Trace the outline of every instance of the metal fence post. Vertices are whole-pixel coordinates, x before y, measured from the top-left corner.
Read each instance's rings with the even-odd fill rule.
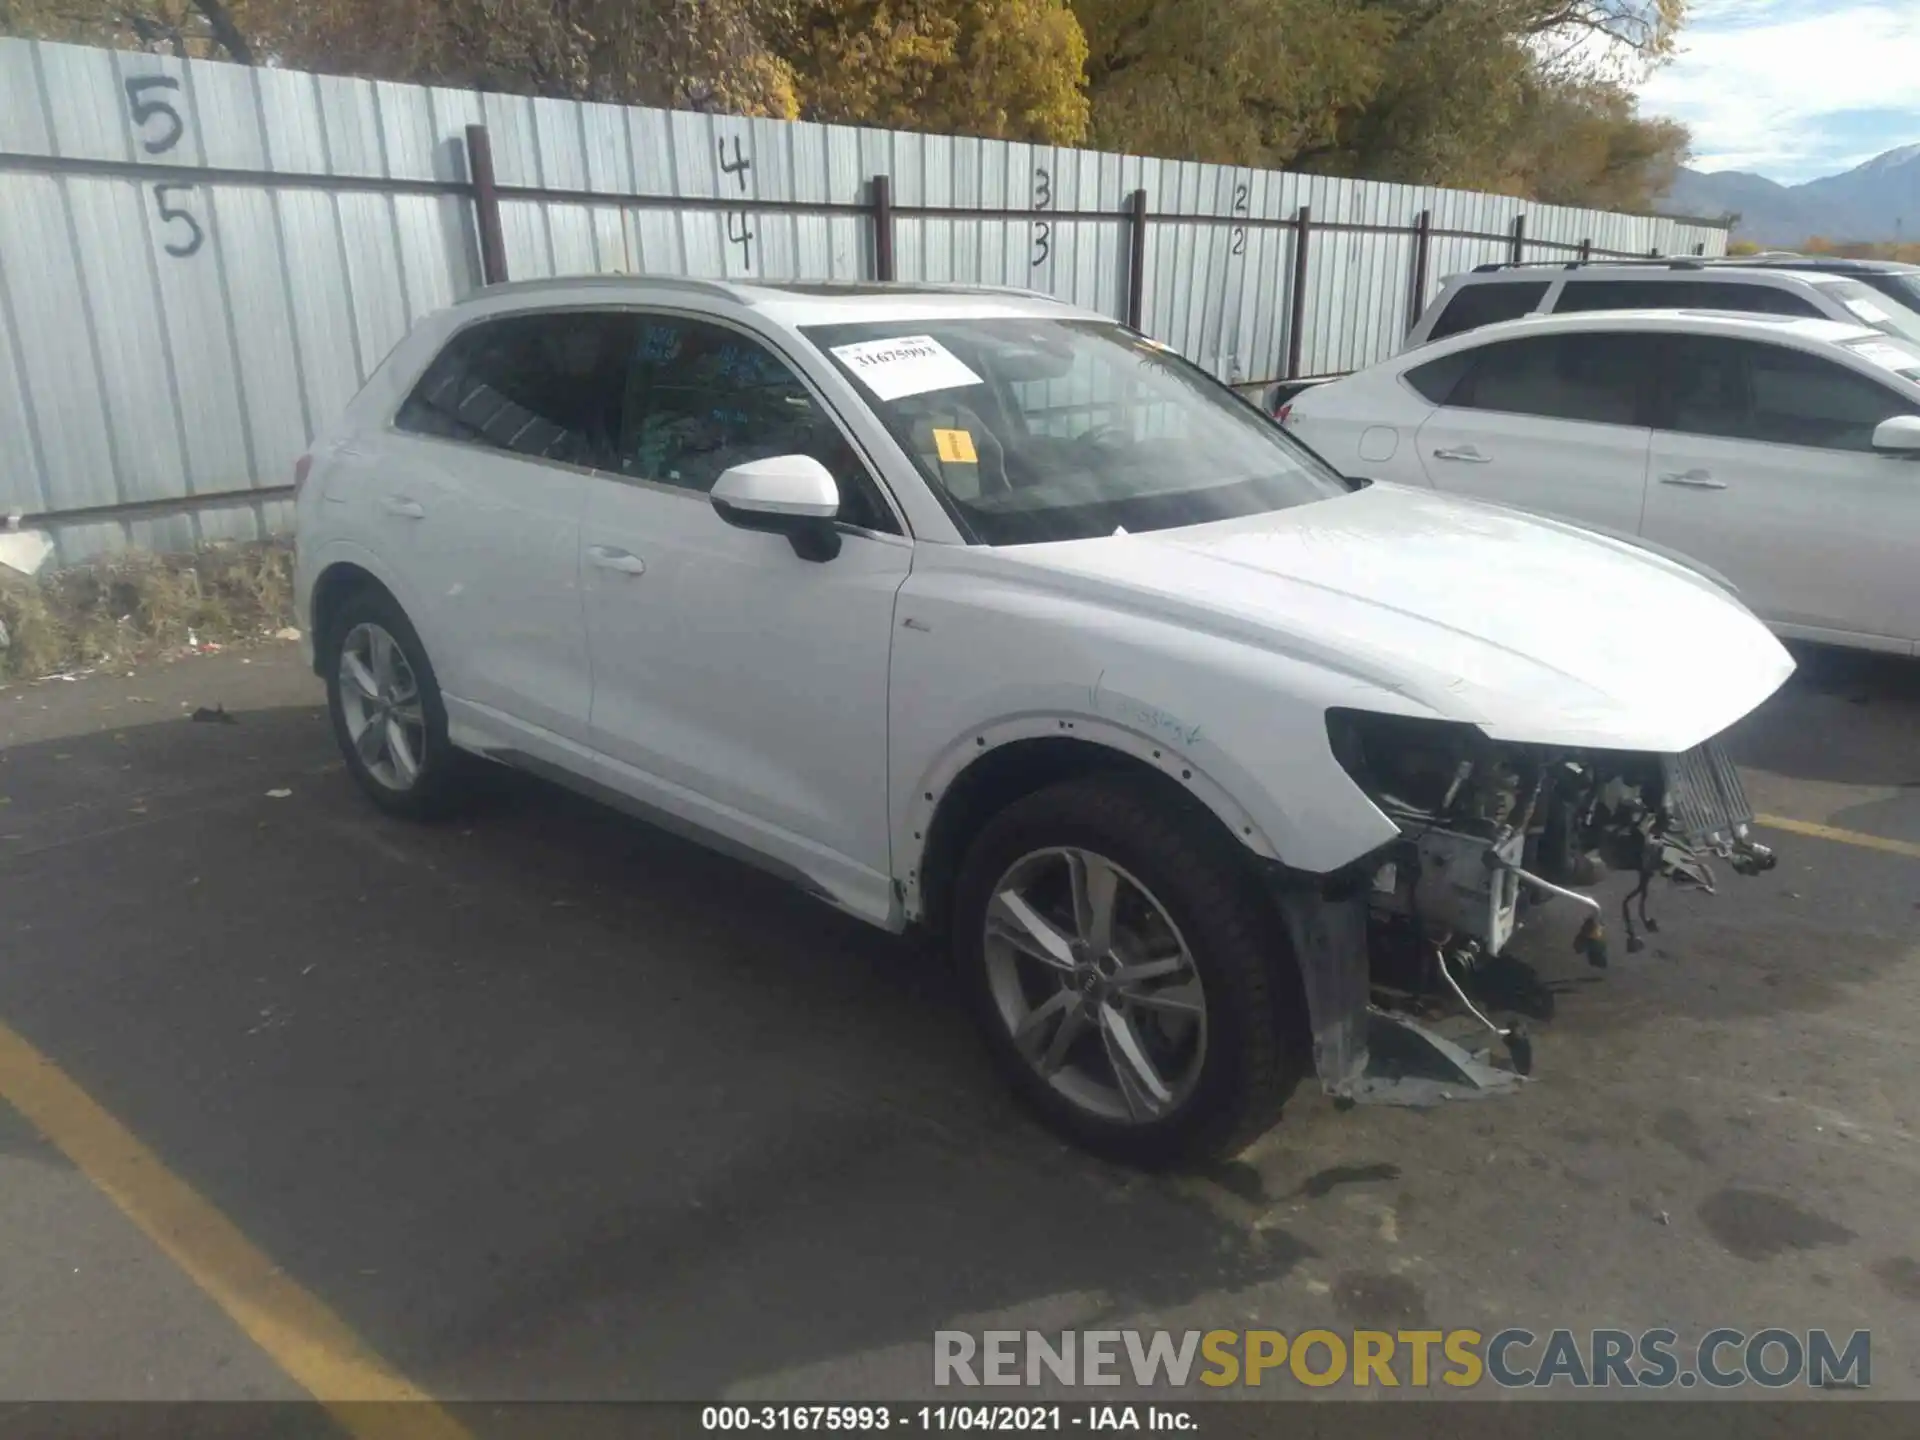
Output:
[[[1298,378],[1302,361],[1308,265],[1308,248],[1311,231],[1311,207],[1303,204],[1298,210],[1294,226],[1295,234],[1287,352],[1287,379]]]
[[[508,272],[494,166],[488,131],[483,124],[470,124],[465,129],[466,151],[476,217],[482,271],[481,282],[482,286],[507,283]]]
[[[874,257],[875,279],[891,283],[896,277],[894,251],[894,232],[890,177],[880,173],[870,178],[874,231]]]
[[[1583,238],[1579,244],[1578,257],[1580,261],[1585,262],[1590,261],[1592,257],[1592,242],[1590,238]]]
[[[1408,332],[1417,324],[1425,304],[1430,262],[1431,234],[1431,210],[1423,210],[1418,215],[1414,229],[1414,252],[1408,315]]]
[[[1516,264],[1523,263],[1526,234],[1525,215],[1516,215],[1512,225],[1511,238],[1511,261]]]
[[[1148,218],[1148,196],[1145,188],[1138,188],[1129,196],[1129,264],[1126,303],[1126,324],[1136,331],[1141,331],[1143,318],[1145,261]]]

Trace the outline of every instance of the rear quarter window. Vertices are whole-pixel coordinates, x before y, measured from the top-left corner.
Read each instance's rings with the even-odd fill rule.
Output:
[[[1476,352],[1471,350],[1462,350],[1412,368],[1404,373],[1405,382],[1425,399],[1437,406],[1445,406],[1472,365]]]
[[[1436,340],[1502,321],[1519,318],[1532,312],[1545,297],[1550,282],[1544,281],[1497,281],[1464,285],[1446,300],[1426,338]]]

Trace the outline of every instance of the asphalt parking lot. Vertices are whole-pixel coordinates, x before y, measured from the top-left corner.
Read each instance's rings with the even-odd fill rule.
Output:
[[[0,692],[0,1400],[293,1397],[317,1385],[407,1386],[440,1399],[905,1398],[929,1395],[935,1328],[1553,1326],[1872,1330],[1876,1395],[1920,1397],[1920,1085],[1920,666],[1811,652],[1791,686],[1741,728],[1736,749],[1782,865],[1714,896],[1658,891],[1656,948],[1595,973],[1567,948],[1573,921],[1548,911],[1527,935],[1538,1078],[1516,1097],[1423,1111],[1347,1111],[1307,1092],[1241,1160],[1208,1176],[1140,1177],[1065,1150],[1013,1108],[986,1066],[937,964],[754,873],[536,783],[507,783],[466,821],[425,829],[377,818],[336,762],[315,681],[288,645]],[[218,703],[237,724],[192,723],[190,709]]]

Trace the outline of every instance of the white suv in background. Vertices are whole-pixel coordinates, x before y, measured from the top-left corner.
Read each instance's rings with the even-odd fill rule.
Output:
[[[1724,576],[1746,604],[1784,636],[1912,654],[1920,639],[1920,346],[1859,325],[1736,314],[1657,311],[1542,316],[1493,325],[1415,350],[1295,396],[1282,423],[1345,474],[1407,484],[1548,514],[1621,537]]]
[[[1897,337],[1920,342],[1920,312],[1852,275],[1822,271],[1772,270],[1699,259],[1678,261],[1493,263],[1449,278],[1415,325],[1404,348],[1409,349],[1484,326],[1529,315],[1647,309],[1705,309],[1827,319],[1868,326]]]
[[[500,286],[420,322],[299,470],[297,592],[348,770],[383,809],[424,816],[462,798],[464,761],[479,756],[553,777],[750,860],[874,926],[941,935],[1005,1073],[1044,1116],[1089,1146],[1147,1162],[1231,1148],[1265,1125],[1303,1071],[1350,1098],[1389,1098],[1432,1077],[1368,1075],[1371,1036],[1426,1033],[1369,1005],[1369,965],[1385,954],[1452,997],[1511,939],[1523,895],[1564,894],[1584,910],[1580,948],[1606,962],[1597,903],[1576,891],[1605,867],[1692,876],[1715,853],[1746,874],[1768,867],[1735,772],[1714,738],[1778,688],[1793,662],[1745,608],[1686,569],[1576,529],[1393,486],[1349,484],[1196,366],[1109,319],[1031,294],[930,287],[767,285],[609,277]],[[1443,1089],[1504,1088],[1527,1063],[1523,1036],[1502,1027],[1514,1070],[1428,1037]]]

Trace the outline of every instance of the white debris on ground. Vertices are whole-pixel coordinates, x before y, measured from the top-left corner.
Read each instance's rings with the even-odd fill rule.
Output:
[[[34,530],[8,530],[0,533],[0,564],[26,576],[36,575],[49,555],[53,554],[54,544],[45,532]]]

